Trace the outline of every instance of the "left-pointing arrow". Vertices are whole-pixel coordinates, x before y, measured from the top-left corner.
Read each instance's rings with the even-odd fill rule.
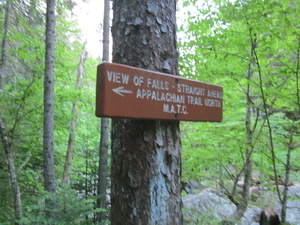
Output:
[[[124,97],[124,96],[123,92],[124,93],[132,94],[133,92],[130,90],[123,89],[125,88],[122,86],[117,88],[112,89],[115,93],[123,97]]]

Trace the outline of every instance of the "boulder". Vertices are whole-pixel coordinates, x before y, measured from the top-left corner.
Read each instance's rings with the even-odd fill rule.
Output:
[[[215,192],[211,189],[204,189],[201,193],[197,194],[190,194],[183,197],[184,216],[187,218],[187,221],[197,221],[199,217],[204,216],[212,217],[210,219],[220,220],[230,215],[236,210],[236,206],[226,199],[222,198],[219,194]]]
[[[287,204],[287,210],[286,219],[289,224],[294,225],[300,225],[300,199],[299,199],[295,201],[288,201]],[[277,208],[276,212],[280,215],[281,209],[282,207],[280,203],[278,201],[275,206],[276,210]]]
[[[212,189],[207,188],[198,194],[189,194],[183,197],[183,211],[185,219],[185,224],[203,224],[207,225],[212,224],[221,224],[221,221],[224,220],[232,215],[236,209],[236,206],[227,199],[217,192]],[[290,196],[296,197],[291,199],[291,201],[288,201],[287,208],[287,222],[292,225],[300,225],[300,199],[296,196],[300,196],[300,193],[293,189],[290,189]],[[262,212],[262,209],[255,206],[252,206],[248,208],[240,222],[236,225],[259,225],[259,223],[253,221],[254,217]],[[276,203],[274,209],[276,213],[280,216],[281,209],[281,205],[278,203]]]

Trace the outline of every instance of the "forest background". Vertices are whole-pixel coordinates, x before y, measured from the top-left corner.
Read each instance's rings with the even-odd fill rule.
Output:
[[[180,75],[192,79],[220,85],[224,87],[223,112],[223,123],[205,123],[181,122],[183,151],[182,155],[183,171],[182,180],[187,181],[195,180],[220,189],[230,197],[235,187],[227,184],[229,180],[235,185],[237,180],[242,180],[246,169],[257,172],[260,181],[271,188],[276,189],[279,185],[270,185],[273,180],[286,184],[292,181],[299,181],[300,159],[299,148],[300,144],[299,131],[300,99],[299,87],[300,21],[300,5],[298,1],[283,0],[279,2],[274,0],[231,1],[220,0],[210,1],[195,1],[191,0],[178,3],[179,18],[178,39],[180,58]],[[15,221],[14,214],[14,194],[11,184],[8,166],[8,156],[12,156],[20,189],[23,213],[22,224],[34,224],[44,220],[43,208],[46,195],[43,190],[43,88],[45,48],[45,15],[46,5],[44,1],[29,0],[27,1],[1,0],[0,5],[1,46],[0,109],[1,135],[0,152],[0,224],[11,224]],[[92,57],[87,53],[78,24],[72,15],[76,2],[69,0],[59,0],[57,6],[55,65],[55,165],[58,187],[59,224],[90,224],[99,210],[95,210],[98,176],[100,120],[94,116],[96,68],[101,59]],[[74,134],[74,146],[71,176],[67,185],[63,185],[63,175],[70,134]],[[11,152],[5,150],[3,134],[8,138]],[[78,83],[79,68],[83,68],[82,82]],[[277,189],[279,198],[284,200],[284,191]],[[77,105],[78,110],[74,115],[73,104]],[[70,124],[76,120],[75,130]]]

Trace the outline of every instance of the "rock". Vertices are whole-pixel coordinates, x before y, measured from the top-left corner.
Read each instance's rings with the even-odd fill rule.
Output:
[[[263,210],[255,206],[252,207],[247,209],[244,215],[241,220],[240,225],[259,225],[259,223],[252,221],[254,220],[252,219],[258,215],[260,215],[262,211]]]
[[[296,201],[288,201],[287,206],[287,211],[286,220],[289,224],[296,225],[300,225],[300,200]],[[275,206],[276,208],[276,212],[280,215],[282,207],[280,203],[278,201]]]
[[[183,207],[187,210],[183,210],[185,211],[184,216],[190,220],[197,220],[198,217],[202,215],[213,217],[214,219],[218,219],[225,218],[229,215],[230,215],[236,210],[236,206],[234,205],[228,200],[221,197],[217,194],[213,192],[212,193],[212,189],[206,189],[201,192],[202,193],[197,194],[193,194],[187,195],[183,197]]]
[[[300,225],[300,214],[299,205],[300,205],[298,202],[298,208],[288,208],[287,211],[287,222],[289,222],[291,224],[296,225]]]
[[[221,221],[226,221],[226,218],[228,218],[236,211],[236,206],[227,199],[223,198],[222,195],[213,189],[208,188],[197,194],[189,194],[183,197],[183,209],[185,220],[185,224],[221,224]],[[287,222],[292,225],[300,225],[300,190],[296,187],[290,187],[289,192],[289,196],[293,196],[287,205]],[[240,222],[236,225],[259,225],[259,223],[253,221],[254,217],[262,212],[262,209],[254,206],[248,208]],[[274,209],[277,214],[281,217],[281,205],[278,203],[276,203]]]
[[[199,182],[193,181],[182,181],[181,186],[182,184],[182,191],[184,191],[188,194],[194,194],[198,192],[203,190],[205,188],[198,183]]]
[[[288,191],[289,197],[299,199],[300,197],[300,186],[294,185],[292,187],[291,185],[288,189]]]

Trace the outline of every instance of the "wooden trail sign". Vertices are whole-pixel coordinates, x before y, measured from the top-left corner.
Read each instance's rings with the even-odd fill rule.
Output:
[[[103,63],[98,66],[97,73],[96,104],[96,116],[101,117],[113,117],[126,118],[149,119],[177,120],[194,121],[205,121],[218,122],[222,121],[223,88],[220,86],[192,80],[172,75],[128,66],[120,64],[110,63]]]

